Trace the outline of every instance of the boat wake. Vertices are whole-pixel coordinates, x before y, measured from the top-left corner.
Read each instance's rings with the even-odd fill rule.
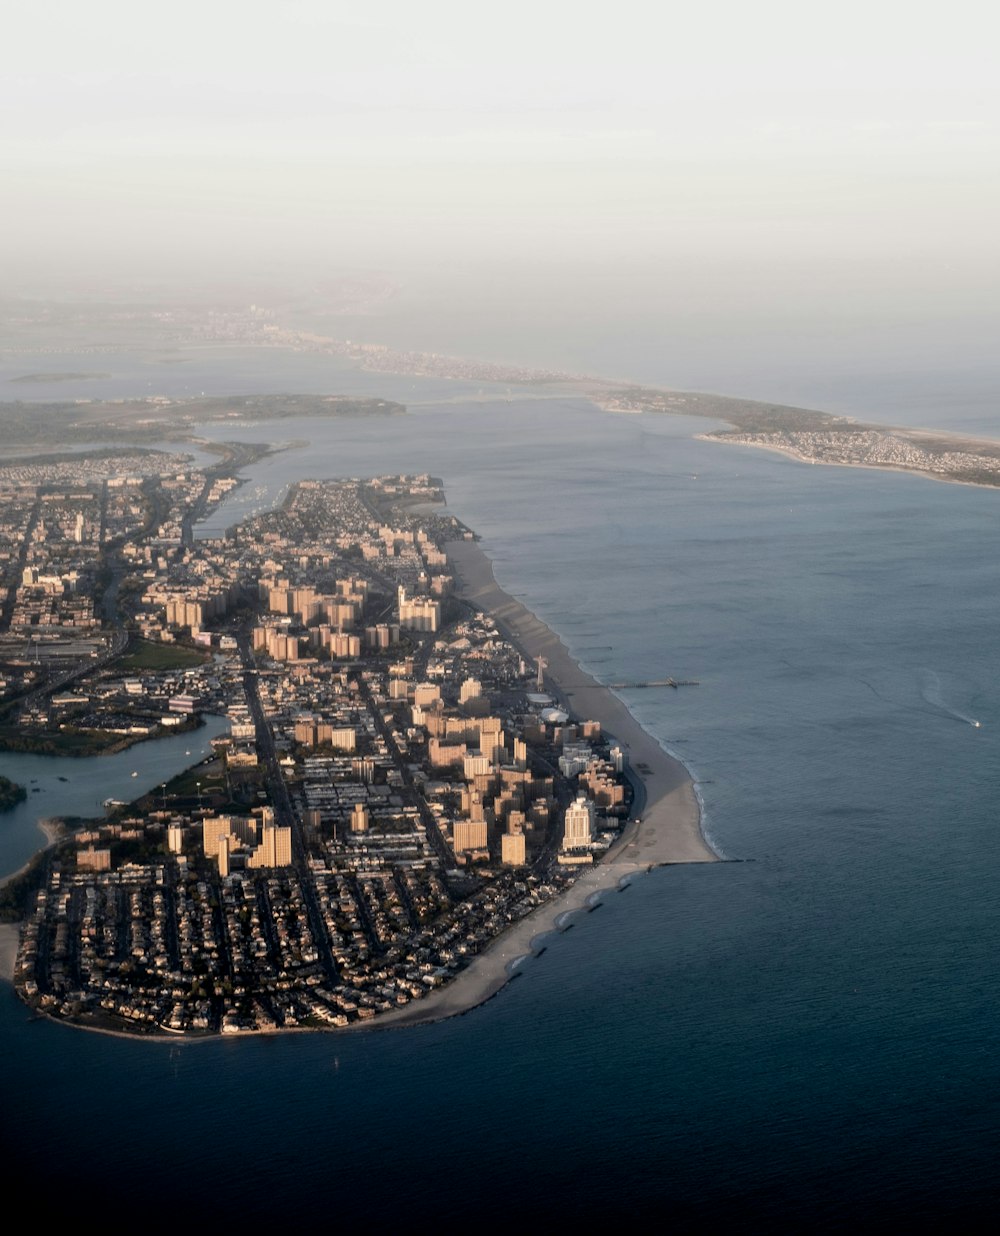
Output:
[[[897,700],[885,695],[871,682],[864,678],[857,679],[866,687],[882,702],[893,707],[919,713],[923,715],[934,715],[976,728],[982,728],[980,721],[950,706],[943,698],[941,680],[937,673],[928,669],[918,671],[920,697],[928,707],[920,707],[901,703]]]
[[[919,670],[920,693],[922,698],[939,712],[961,723],[976,728],[982,727],[980,721],[950,706],[943,697],[941,679],[935,671],[928,669]]]

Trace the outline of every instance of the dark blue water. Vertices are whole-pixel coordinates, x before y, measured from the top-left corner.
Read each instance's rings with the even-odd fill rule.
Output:
[[[153,1202],[186,1220],[250,1213],[262,1220],[388,1225],[431,1214],[446,1222],[499,1213],[506,1223],[652,1218],[676,1225],[734,1222],[751,1231],[779,1223],[824,1229],[915,1212],[936,1220],[974,1213],[993,1201],[1000,1098],[996,1044],[1000,910],[996,786],[1000,732],[1000,574],[996,554],[1000,493],[895,474],[817,467],[690,439],[685,421],[603,416],[569,400],[561,404],[426,406],[395,422],[278,423],[243,436],[314,439],[255,467],[250,483],[272,493],[298,477],[428,469],[445,479],[451,508],[482,534],[501,582],[553,625],[601,678],[697,677],[698,688],[635,694],[636,715],[698,774],[710,836],[733,863],[657,870],[581,917],[491,1003],[459,1019],[418,1030],[167,1045],[99,1038],[31,1019],[5,987],[1,993],[3,1122],[16,1179],[58,1181],[60,1198],[80,1197],[92,1214],[111,1200]]]

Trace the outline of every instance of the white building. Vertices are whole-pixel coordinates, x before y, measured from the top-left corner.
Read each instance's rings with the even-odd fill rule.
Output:
[[[562,850],[570,850],[588,847],[593,841],[595,830],[596,815],[594,803],[581,793],[573,803],[566,809]]]

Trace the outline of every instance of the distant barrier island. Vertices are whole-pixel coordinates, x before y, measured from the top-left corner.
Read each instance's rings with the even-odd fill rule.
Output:
[[[71,381],[110,379],[112,375],[106,372],[45,372],[22,375],[8,380],[14,383],[45,383]]]

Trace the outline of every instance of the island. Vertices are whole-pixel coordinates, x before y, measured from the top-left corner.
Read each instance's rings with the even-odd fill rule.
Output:
[[[27,792],[24,786],[17,784],[4,776],[0,775],[0,812],[10,811],[17,805],[27,799]]]

